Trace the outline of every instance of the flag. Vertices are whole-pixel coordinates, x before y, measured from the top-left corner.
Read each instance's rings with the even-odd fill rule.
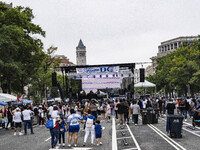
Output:
[[[23,99],[23,94],[20,98],[19,96],[19,101],[20,103]]]

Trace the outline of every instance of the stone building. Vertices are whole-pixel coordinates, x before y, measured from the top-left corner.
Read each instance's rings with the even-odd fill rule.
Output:
[[[70,61],[69,60],[66,56],[62,55],[55,55],[54,58],[56,59],[60,59],[59,67],[73,66],[76,65]],[[59,75],[62,75],[62,72],[60,68],[57,68],[56,71]]]
[[[86,45],[85,47],[81,39],[80,40],[78,46],[76,48],[76,65],[86,65]]]
[[[152,61],[152,65],[147,67],[146,72],[147,76],[155,74],[157,65],[158,65],[157,62],[157,58],[163,57],[164,56],[174,51],[181,46],[184,42],[188,42],[192,43],[194,40],[198,40],[200,38],[197,36],[182,36],[180,37],[179,37],[172,39],[162,42],[161,43],[158,47],[158,51],[157,56],[154,56],[150,58]]]

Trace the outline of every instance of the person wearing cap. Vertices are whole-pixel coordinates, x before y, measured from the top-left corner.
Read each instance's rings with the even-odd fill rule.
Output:
[[[14,135],[16,135],[17,128],[19,128],[19,135],[24,135],[21,133],[22,121],[21,117],[22,115],[19,108],[17,106],[16,111],[15,113],[14,111],[14,117],[15,127],[14,131],[15,129]]]

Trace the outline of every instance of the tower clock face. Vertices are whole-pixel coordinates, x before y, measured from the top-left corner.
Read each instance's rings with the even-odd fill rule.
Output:
[[[80,58],[81,57],[85,56],[85,53],[79,53]]]

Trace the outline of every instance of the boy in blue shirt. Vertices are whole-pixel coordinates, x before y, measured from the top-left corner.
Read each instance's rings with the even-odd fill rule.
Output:
[[[63,148],[65,145],[65,134],[66,130],[65,127],[66,123],[63,117],[64,116],[60,117],[61,119],[59,123],[59,147],[61,144],[61,137],[63,140]]]
[[[102,125],[101,127],[100,122],[98,119],[95,123],[95,133],[97,145],[98,147],[99,144],[102,145]],[[100,141],[100,142],[99,143],[99,141]]]

